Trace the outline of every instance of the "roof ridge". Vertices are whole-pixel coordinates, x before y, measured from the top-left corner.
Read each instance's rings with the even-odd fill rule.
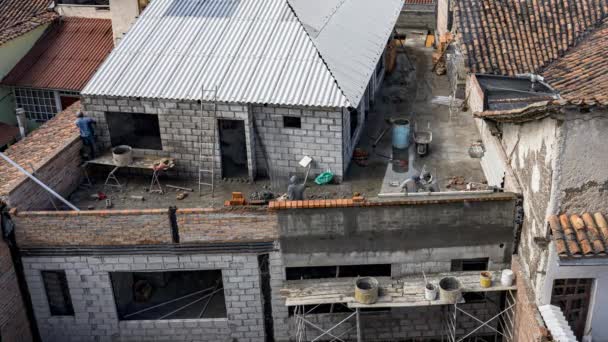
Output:
[[[289,1],[290,0],[284,0],[291,12],[297,20],[299,24],[300,29],[303,30],[306,36],[314,48],[317,54],[325,66],[327,70],[333,79],[337,87],[340,91],[342,95],[347,101],[351,108],[353,105],[352,101],[347,96],[343,89],[341,87],[338,81],[327,62],[325,60],[319,49],[312,38],[308,32],[304,27],[304,25],[302,21]],[[345,0],[340,4],[343,4]]]

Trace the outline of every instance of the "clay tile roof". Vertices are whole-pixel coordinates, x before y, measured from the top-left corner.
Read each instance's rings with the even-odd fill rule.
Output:
[[[600,27],[587,37],[583,41],[573,48],[563,57],[548,66],[543,72],[546,81],[564,96],[576,97],[581,98],[602,94],[601,95],[608,96],[608,18]]]
[[[27,54],[9,73],[2,81],[4,85],[77,91],[81,91],[100,65],[113,49],[113,40],[111,20],[67,17],[56,21]]]
[[[538,73],[549,64],[565,55],[568,50],[576,45],[598,26],[608,15],[608,0],[456,0],[454,16],[460,48],[465,57],[465,63],[471,72],[491,74],[512,75],[526,73]]]
[[[58,14],[48,8],[53,0],[0,0],[0,45],[8,41],[26,33],[42,25],[49,23],[59,16]]]
[[[552,237],[555,244],[558,255],[561,259],[578,258],[585,258],[608,257],[608,224],[605,217],[602,213],[585,213],[581,215],[574,214],[570,215],[563,214],[559,216],[551,216],[548,220],[552,233]]]
[[[80,102],[77,102],[47,122],[20,141],[8,148],[4,153],[25,169],[30,170],[30,164],[35,171],[44,165],[76,140],[79,139],[79,131],[75,124],[76,117],[76,113],[80,108]],[[9,195],[11,191],[27,178],[4,160],[0,158],[0,199]]]

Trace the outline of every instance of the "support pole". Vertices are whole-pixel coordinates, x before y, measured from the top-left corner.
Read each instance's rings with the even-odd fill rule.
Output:
[[[22,173],[39,185],[70,208],[75,211],[81,211],[78,208],[64,198],[42,182],[19,165],[10,158],[4,154],[5,153],[0,152],[0,156],[10,164],[16,168]]]
[[[358,308],[356,308],[356,319],[357,337],[357,342],[362,342],[361,328],[360,323],[360,309]]]

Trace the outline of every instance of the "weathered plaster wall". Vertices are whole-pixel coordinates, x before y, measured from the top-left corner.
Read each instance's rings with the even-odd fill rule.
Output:
[[[561,166],[559,194],[560,198],[560,213],[605,212],[608,206],[608,112],[599,112],[588,114],[583,114],[579,112],[571,112],[566,114],[563,129],[566,142],[561,160]]]
[[[138,0],[110,0],[110,4],[112,24],[113,33],[115,45],[117,45],[131,26],[137,19],[140,13],[139,11]]]
[[[523,224],[520,242],[519,251],[524,272],[529,276],[537,294],[541,285],[547,260],[547,251],[534,242],[534,238],[546,238],[548,234],[546,223],[546,215],[554,210],[551,196],[553,189],[555,172],[557,160],[555,156],[559,149],[560,140],[559,123],[555,120],[548,118],[542,120],[529,122],[521,125],[515,124],[502,124],[503,135],[502,144],[507,155],[507,159],[522,189],[525,218]]]
[[[109,6],[97,6],[79,5],[59,4],[55,6],[55,11],[62,16],[71,17],[93,18],[100,19],[111,19],[111,14]]]
[[[447,32],[448,32],[449,12],[449,0],[437,0],[437,16],[436,35],[439,36]]]

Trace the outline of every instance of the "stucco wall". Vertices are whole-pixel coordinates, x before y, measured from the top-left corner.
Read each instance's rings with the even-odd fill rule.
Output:
[[[137,0],[110,0],[110,4],[112,24],[113,33],[115,45],[117,45],[124,35],[127,32],[137,19],[139,15],[139,8]]]
[[[0,79],[3,79],[12,69],[27,53],[44,32],[48,26],[48,25],[43,25],[27,33],[0,45]],[[0,87],[0,121],[16,126],[17,122],[15,115],[15,102],[13,96],[9,95],[11,91],[9,87]]]
[[[71,17],[93,18],[100,19],[111,19],[111,15],[110,8],[106,6],[97,6],[79,5],[59,4],[55,6],[55,11],[62,16]]]
[[[447,32],[448,32],[449,10],[449,0],[437,0],[437,16],[436,23],[437,21],[436,30],[436,36],[440,36]]]
[[[519,251],[524,271],[530,278],[537,293],[542,283],[543,272],[546,267],[547,257],[547,251],[534,242],[534,238],[548,238],[548,231],[546,223],[547,214],[555,210],[551,194],[553,190],[553,179],[557,163],[556,155],[560,145],[560,126],[558,122],[550,118],[529,122],[522,125],[518,124],[502,124],[503,139],[502,143],[509,163],[522,189],[525,218],[523,224],[520,242]]]
[[[606,112],[602,112],[590,114],[583,114],[579,112],[571,112],[566,115],[563,127],[563,134],[566,141],[561,159],[560,186],[559,191],[561,212],[569,213],[596,212],[600,211],[605,212],[608,206],[608,117]]]

